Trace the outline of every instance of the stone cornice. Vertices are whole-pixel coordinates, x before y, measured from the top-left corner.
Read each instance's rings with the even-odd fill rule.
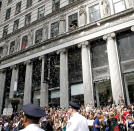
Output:
[[[0,42],[4,40],[9,38],[10,37],[19,33],[22,31],[26,30],[31,27],[36,25],[36,24],[41,22],[45,20],[46,21],[47,21],[52,17],[58,14],[59,16],[59,14],[63,14],[63,12],[69,9],[79,5],[81,3],[85,1],[86,0],[78,0],[74,2],[70,4],[69,4],[66,6],[62,8],[60,8],[60,9],[53,12],[47,15],[42,18],[38,19],[37,20],[32,22],[32,23],[21,28],[17,30],[16,31],[9,34],[5,37],[2,37],[0,40]],[[31,11],[31,8],[30,9]]]
[[[57,36],[57,37],[49,39],[40,43],[33,45],[26,49],[22,50],[21,50],[10,55],[4,57],[0,59],[0,62],[4,61],[19,55],[30,51],[31,50],[33,50],[40,47],[51,44],[51,43],[59,40],[73,35],[79,33],[79,32],[88,30],[93,28],[96,27],[98,22],[101,24],[101,25],[106,23],[114,19],[114,20],[118,19],[116,20],[120,19],[120,17],[131,14],[134,12],[134,9],[132,8],[130,9],[125,11],[112,16],[107,17],[102,19],[96,22],[92,23],[89,24],[79,28],[78,29],[71,32],[67,32],[63,34]]]

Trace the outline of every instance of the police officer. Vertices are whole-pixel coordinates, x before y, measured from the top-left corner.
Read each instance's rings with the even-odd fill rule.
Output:
[[[78,113],[78,111],[80,108],[80,107],[77,103],[71,102],[69,102],[69,107],[68,112],[71,116],[70,120],[67,122],[67,124],[66,131],[89,131],[88,126],[87,119],[83,116]]]
[[[27,104],[23,106],[23,110],[24,114],[22,115],[24,115],[23,122],[25,128],[19,131],[45,131],[39,127],[39,121],[42,116],[45,116],[45,111],[38,106],[39,105],[31,104]]]

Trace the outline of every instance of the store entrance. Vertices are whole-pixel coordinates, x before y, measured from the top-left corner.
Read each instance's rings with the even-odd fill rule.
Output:
[[[71,85],[71,101],[73,101],[81,105],[84,105],[84,90],[83,83],[79,83]]]
[[[126,92],[127,104],[134,103],[134,71],[133,73],[129,73],[124,75],[125,77],[124,76],[125,80],[125,86]]]
[[[95,82],[95,94],[97,107],[100,106],[105,106],[109,105],[109,100],[112,99],[112,95],[111,86],[110,80],[103,80],[105,81],[101,81]]]

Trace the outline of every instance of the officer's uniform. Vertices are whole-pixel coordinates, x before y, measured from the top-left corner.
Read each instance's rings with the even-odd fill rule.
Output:
[[[70,120],[68,120],[67,124],[66,131],[89,131],[87,120],[86,118],[77,112],[75,113],[74,113],[72,117],[71,116]],[[76,104],[77,103],[71,102],[69,103],[69,104],[72,108],[77,109],[81,108]]]
[[[38,119],[42,117],[43,116],[45,116],[45,111],[38,106],[39,105],[31,104],[27,104],[23,106],[23,111],[26,116],[28,116],[32,117],[36,119],[37,118]],[[39,124],[35,124],[33,123],[31,124],[30,124],[23,129],[19,131],[45,131],[39,127]]]
[[[27,126],[25,126],[27,127],[19,131],[45,131],[39,127],[39,124],[31,124]]]

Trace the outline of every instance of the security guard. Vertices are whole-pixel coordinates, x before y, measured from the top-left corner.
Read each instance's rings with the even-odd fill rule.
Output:
[[[69,107],[68,112],[71,116],[70,120],[67,122],[67,126],[66,131],[89,131],[88,126],[87,119],[83,116],[78,113],[78,111],[80,108],[81,107],[77,104],[73,102],[69,102]]]
[[[31,104],[27,104],[23,106],[24,117],[23,120],[24,126],[25,128],[19,131],[45,131],[39,127],[39,121],[41,117],[45,115],[45,111],[38,106],[39,105]]]

